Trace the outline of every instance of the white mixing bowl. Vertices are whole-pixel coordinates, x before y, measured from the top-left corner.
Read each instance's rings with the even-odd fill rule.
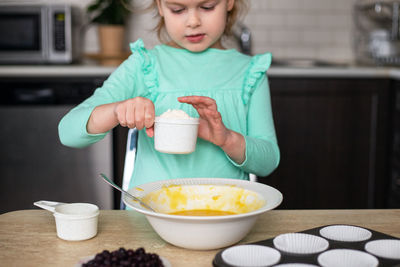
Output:
[[[138,197],[157,210],[159,212],[153,212],[144,208],[137,202],[132,201],[129,197],[124,197],[124,203],[129,207],[145,215],[154,230],[166,241],[176,246],[196,250],[210,250],[229,246],[238,242],[250,232],[259,215],[278,206],[282,201],[283,197],[281,193],[274,188],[264,184],[242,180],[222,178],[182,178],[155,182],[142,185],[136,188],[132,188],[129,192]],[[238,212],[239,214],[219,216],[197,216],[173,215],[167,213],[185,210],[200,210],[220,210]]]

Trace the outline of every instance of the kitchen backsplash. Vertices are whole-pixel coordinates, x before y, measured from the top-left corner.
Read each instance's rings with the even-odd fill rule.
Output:
[[[275,58],[310,58],[343,61],[348,61],[353,60],[352,45],[352,12],[353,0],[253,0],[251,3],[251,9],[244,22],[252,29],[254,44],[254,52],[259,53],[266,51],[272,51]]]
[[[353,61],[352,44],[352,6],[355,0],[250,0],[250,9],[244,21],[251,31],[253,40],[253,53],[262,53],[268,51],[272,52],[275,58],[307,58],[338,61]],[[128,27],[127,43],[141,37],[147,46],[151,47],[159,42],[151,29],[154,25],[154,20],[151,13],[134,13],[130,19]],[[85,52],[98,52],[96,27],[88,27],[85,38]],[[67,2],[85,8],[92,0],[40,0],[44,2],[61,3]],[[135,0],[133,4],[142,6],[148,4],[150,0]],[[233,42],[229,41],[227,46],[233,46]]]

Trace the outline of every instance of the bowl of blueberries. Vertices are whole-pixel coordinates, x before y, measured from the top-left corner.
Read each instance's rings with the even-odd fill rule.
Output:
[[[144,248],[132,249],[126,249],[122,247],[114,251],[104,250],[93,256],[89,256],[84,258],[79,261],[76,267],[90,267],[95,266],[99,267],[104,266],[140,266],[163,267],[171,267],[171,265],[166,258],[162,257],[155,253],[146,252]]]

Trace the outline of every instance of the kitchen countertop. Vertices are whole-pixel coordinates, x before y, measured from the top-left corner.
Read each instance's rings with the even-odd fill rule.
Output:
[[[400,68],[390,67],[370,67],[353,65],[313,67],[301,67],[279,66],[272,66],[267,72],[270,77],[301,77],[316,78],[320,77],[345,78],[387,78],[400,79]],[[114,71],[116,67],[109,67],[93,65],[23,65],[19,66],[13,65],[2,65],[0,68],[0,78],[25,77],[72,77],[99,76],[108,76]]]
[[[112,251],[122,247],[135,249],[143,246],[147,252],[156,253],[168,259],[174,267],[187,266],[211,266],[212,261],[219,250],[201,251],[195,251],[178,248],[163,241],[153,230],[143,215],[133,211],[107,210],[101,210],[99,220],[99,231],[97,236],[89,240],[76,242],[66,241],[57,238],[54,219],[50,212],[42,210],[21,210],[7,213],[0,215],[0,265],[5,266],[73,266],[83,257],[95,254],[105,249]],[[272,210],[261,215],[253,229],[241,243],[249,243],[271,238],[282,233],[295,232],[329,224],[350,224],[364,227],[400,238],[400,209],[394,210]]]

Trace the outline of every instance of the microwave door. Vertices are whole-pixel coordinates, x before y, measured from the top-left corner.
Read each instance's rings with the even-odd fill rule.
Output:
[[[46,10],[40,7],[34,7],[26,8],[22,6],[16,7],[2,7],[0,10],[0,61],[3,63],[18,63],[22,62],[31,63],[38,63],[43,61],[43,59],[47,57],[46,52],[48,49],[47,35],[48,30]]]

